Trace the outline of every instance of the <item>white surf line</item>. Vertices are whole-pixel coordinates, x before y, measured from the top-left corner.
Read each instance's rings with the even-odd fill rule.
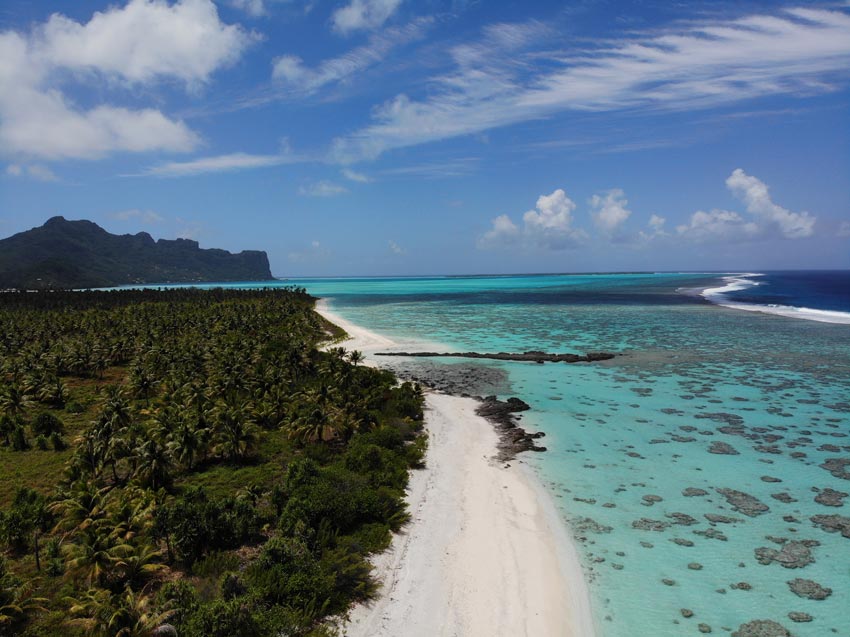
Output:
[[[412,522],[395,535],[388,550],[372,559],[381,587],[378,597],[370,603],[354,606],[342,630],[348,637],[517,636],[593,637],[596,633],[589,593],[576,546],[551,497],[531,470],[515,459],[507,469],[493,460],[499,438],[489,422],[475,414],[476,400],[428,392],[426,396],[426,430],[430,439],[425,469],[412,472],[407,497]],[[352,336],[345,344],[366,354],[366,362],[373,351],[394,345],[392,340],[344,320],[320,301],[316,311]]]
[[[751,277],[764,276],[757,273],[747,273],[722,277],[726,285],[718,287],[708,288],[702,291],[701,295],[708,300],[716,305],[728,308],[752,312],[757,312],[791,318],[837,324],[850,324],[850,313],[837,311],[822,310],[810,308],[781,305],[763,305],[735,302],[726,297],[724,293],[741,290],[760,285],[760,281],[751,281]]]

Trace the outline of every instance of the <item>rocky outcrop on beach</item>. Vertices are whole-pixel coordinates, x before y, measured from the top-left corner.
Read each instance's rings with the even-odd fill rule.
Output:
[[[591,352],[584,355],[580,355],[569,353],[548,353],[540,351],[528,351],[521,353],[510,353],[506,352],[492,353],[466,352],[377,352],[375,356],[402,357],[440,357],[463,358],[543,363],[547,362],[558,363],[598,362],[612,359],[617,355],[609,352]]]
[[[519,453],[523,451],[546,451],[545,447],[537,445],[535,441],[545,435],[541,432],[529,433],[523,428],[518,426],[514,414],[531,408],[525,401],[513,397],[501,402],[496,396],[489,396],[481,400],[481,404],[476,408],[476,413],[486,419],[494,425],[500,436],[497,458],[502,461],[512,460]]]

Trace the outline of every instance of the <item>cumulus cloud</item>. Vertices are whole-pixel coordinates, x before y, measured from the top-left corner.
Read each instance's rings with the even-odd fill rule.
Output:
[[[781,9],[772,14],[757,14],[734,19],[708,19],[700,24],[677,25],[663,33],[635,34],[615,42],[605,43],[582,50],[557,50],[557,43],[527,34],[540,34],[528,25],[505,25],[501,30],[486,29],[477,43],[451,49],[455,66],[451,71],[430,78],[428,97],[416,100],[400,94],[375,110],[372,124],[335,141],[334,158],[345,160],[374,157],[386,151],[471,134],[564,112],[635,110],[695,110],[771,95],[805,95],[827,91],[846,80],[846,70],[850,64],[850,18],[845,11],[807,8]]]
[[[49,182],[58,181],[58,177],[46,166],[38,164],[30,164],[26,165],[16,164],[9,164],[6,169],[6,174],[15,177],[27,177],[39,181]]]
[[[396,255],[403,255],[407,252],[403,248],[398,245],[395,241],[389,240],[388,243],[389,250]]]
[[[726,186],[734,196],[745,204],[749,219],[736,212],[725,210],[698,211],[693,214],[688,223],[677,226],[676,230],[679,236],[700,241],[722,240],[727,241],[743,241],[758,238],[779,237],[789,239],[798,239],[808,237],[814,233],[815,217],[806,212],[794,213],[773,202],[770,196],[768,186],[756,177],[749,175],[739,168],[734,170],[726,181]]]
[[[597,227],[606,235],[613,236],[632,213],[627,207],[628,202],[625,198],[624,192],[620,189],[612,189],[602,196],[594,194],[590,201],[591,209],[591,214]]]
[[[549,195],[541,195],[537,200],[535,209],[525,212],[522,218],[522,228],[514,223],[508,215],[504,214],[492,219],[492,228],[481,237],[478,243],[480,248],[486,248],[519,243],[526,246],[554,250],[559,250],[575,246],[588,237],[584,231],[573,227],[573,212],[576,206],[563,189],[557,189]]]
[[[737,168],[726,181],[726,185],[735,196],[745,203],[748,212],[761,219],[765,225],[778,228],[782,235],[787,238],[801,238],[811,236],[814,231],[814,226],[816,219],[807,212],[794,213],[774,203],[770,197],[767,185],[757,178],[746,174],[742,169]]]
[[[303,196],[320,197],[332,197],[347,193],[348,189],[343,186],[327,180],[322,180],[299,188],[298,193]]]
[[[372,30],[382,26],[401,4],[401,0],[352,0],[346,5],[336,10],[331,17],[332,27],[335,32],[344,35],[360,30]]]
[[[657,233],[662,232],[666,223],[666,219],[656,214],[652,214],[648,222],[650,228]]]
[[[76,105],[60,90],[58,82],[69,70],[75,80],[86,83],[119,80],[133,85],[146,84],[163,79],[176,79],[193,89],[208,81],[211,72],[235,62],[253,38],[239,27],[222,23],[211,0],[183,0],[172,5],[160,0],[131,0],[126,6],[95,13],[89,22],[82,24],[60,14],[53,14],[46,23],[36,26],[28,33],[0,32],[0,148],[4,154],[56,159],[78,158],[95,159],[116,151],[188,151],[197,146],[200,138],[181,121],[169,118],[157,109],[151,108],[133,110],[104,103],[87,110]]]
[[[680,236],[699,241],[710,241],[714,240],[735,241],[750,239],[758,235],[760,231],[759,225],[751,221],[747,221],[736,212],[716,209],[708,212],[700,211],[694,212],[688,223],[677,226],[676,231]]]

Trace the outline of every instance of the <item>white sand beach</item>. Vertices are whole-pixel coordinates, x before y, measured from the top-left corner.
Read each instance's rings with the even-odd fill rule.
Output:
[[[426,428],[430,439],[425,469],[413,472],[407,494],[412,521],[394,538],[390,549],[372,560],[382,585],[378,598],[369,604],[353,608],[343,633],[351,637],[512,636],[555,636],[592,637],[595,633],[588,591],[575,547],[549,496],[520,458],[507,467],[493,460],[498,438],[490,423],[475,414],[476,402],[472,399],[429,393],[426,399]],[[362,351],[371,365],[370,354],[393,345],[393,341],[342,319],[320,301],[315,309],[326,318],[344,329],[351,337],[343,346]]]

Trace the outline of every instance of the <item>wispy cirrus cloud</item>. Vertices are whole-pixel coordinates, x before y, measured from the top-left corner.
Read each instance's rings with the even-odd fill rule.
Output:
[[[302,186],[298,190],[298,194],[303,196],[316,197],[332,197],[341,195],[349,192],[347,188],[343,186],[327,180],[323,180]]]
[[[421,17],[404,26],[394,27],[372,35],[366,44],[354,48],[340,56],[325,60],[313,67],[306,65],[300,57],[292,55],[283,55],[273,61],[272,76],[280,87],[290,92],[289,97],[301,97],[314,94],[324,87],[348,81],[358,74],[385,61],[390,53],[398,48],[421,39],[434,20],[429,17]]]
[[[431,95],[421,100],[401,94],[375,109],[373,124],[334,141],[333,158],[344,163],[375,157],[388,150],[450,138],[566,112],[598,112],[649,109],[691,110],[711,107],[767,95],[805,95],[830,91],[836,83],[846,83],[850,66],[850,16],[843,10],[791,8],[769,15],[753,15],[731,20],[718,20],[672,28],[662,34],[640,34],[580,51],[541,51],[543,44],[552,45],[547,29],[535,23],[489,26],[477,43],[452,48],[453,71],[433,78]]]
[[[297,162],[302,160],[287,153],[279,154],[251,154],[238,152],[229,154],[205,157],[187,161],[176,161],[168,162],[149,167],[140,173],[126,176],[182,177],[193,176],[208,173],[230,172],[249,169],[267,167]]]

